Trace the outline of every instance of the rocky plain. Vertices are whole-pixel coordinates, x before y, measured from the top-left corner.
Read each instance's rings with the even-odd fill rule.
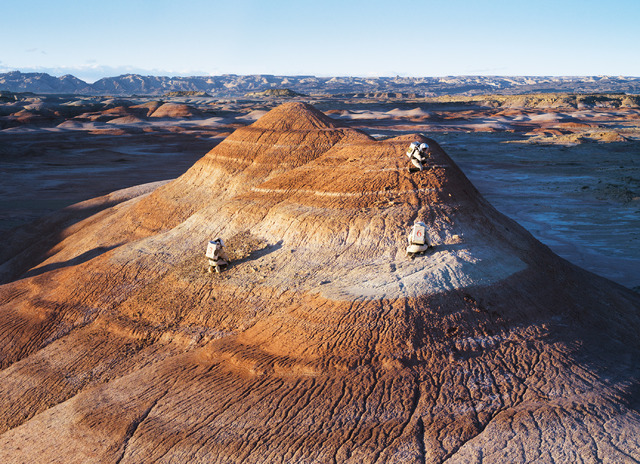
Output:
[[[640,325],[640,167],[640,99],[630,94],[547,94],[419,97],[395,94],[288,97],[286,91],[228,98],[183,93],[161,96],[67,96],[3,92],[0,104],[0,230],[4,238],[0,256],[0,457],[5,462],[631,462],[640,461],[640,347],[636,338]],[[404,253],[407,232],[416,219],[427,223],[433,250],[412,260]],[[220,275],[206,273],[205,246],[214,237],[224,237],[233,261]],[[426,171],[409,174],[405,150],[414,139],[431,144],[432,156]]]

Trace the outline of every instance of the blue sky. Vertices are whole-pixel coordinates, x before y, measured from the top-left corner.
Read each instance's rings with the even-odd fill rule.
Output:
[[[3,18],[0,30],[0,73],[12,70],[49,72],[54,75],[72,74],[87,81],[131,72],[143,74],[172,75],[265,74],[330,76],[341,75],[368,76],[525,75],[615,75],[640,76],[640,0],[531,0],[443,0],[439,1],[377,0],[270,1],[244,0],[213,1],[193,0],[4,0],[0,3]]]

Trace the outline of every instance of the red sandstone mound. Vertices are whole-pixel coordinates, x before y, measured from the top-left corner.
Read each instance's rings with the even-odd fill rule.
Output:
[[[130,106],[130,110],[140,111],[141,115],[145,116],[149,116],[160,107],[163,103],[160,101],[150,101],[145,103],[137,105]]]
[[[44,242],[8,242],[1,273],[8,282],[0,287],[0,456],[3,462],[515,462],[635,461],[639,459],[638,342],[640,296],[565,262],[512,221],[491,208],[436,142],[415,135],[377,141],[360,132],[343,127],[310,106],[291,102],[273,110],[252,125],[235,131],[178,179],[156,189],[122,192],[77,209],[64,211],[57,222],[40,225]],[[220,275],[206,273],[205,243],[223,236],[235,261]],[[412,260],[405,257],[406,235],[416,219],[427,223],[433,250]],[[414,139],[428,141],[434,150],[428,170],[409,175],[405,150]],[[86,208],[105,208],[88,216]]]
[[[132,115],[127,115],[129,116],[124,116],[113,119],[112,119],[106,122],[109,124],[134,124],[142,122],[144,122],[143,120],[137,117]]]
[[[200,111],[190,106],[182,104],[170,103],[165,103],[161,105],[151,113],[150,112],[150,117],[157,118],[189,118],[201,115]]]

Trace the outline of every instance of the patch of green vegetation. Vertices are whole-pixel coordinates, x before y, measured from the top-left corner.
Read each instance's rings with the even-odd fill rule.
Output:
[[[245,95],[247,96],[273,97],[287,98],[304,96],[304,95],[296,92],[289,89],[283,88],[285,89],[268,89],[263,91],[255,92],[250,92]]]
[[[195,97],[210,97],[210,95],[203,91],[172,91],[164,94],[165,97],[184,97],[188,96]]]

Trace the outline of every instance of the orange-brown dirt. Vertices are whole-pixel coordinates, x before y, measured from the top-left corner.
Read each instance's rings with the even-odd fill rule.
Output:
[[[149,117],[160,118],[187,118],[200,115],[200,113],[195,109],[186,105],[182,104],[168,103],[164,103],[151,113]]]
[[[436,142],[414,134],[378,141],[355,129],[344,127],[307,104],[289,103],[272,110],[250,126],[239,128],[175,181],[124,190],[63,211],[55,221],[40,225],[48,239],[24,249],[8,242],[4,254],[16,254],[1,269],[8,282],[0,287],[0,459],[5,462],[634,462],[640,460],[639,366],[640,295],[567,263],[486,202]],[[235,261],[220,275],[206,273],[205,245],[214,237],[224,237]],[[433,250],[412,260],[405,255],[406,235],[415,219],[428,223]],[[433,148],[428,170],[410,175],[405,151],[412,140],[427,141]]]

